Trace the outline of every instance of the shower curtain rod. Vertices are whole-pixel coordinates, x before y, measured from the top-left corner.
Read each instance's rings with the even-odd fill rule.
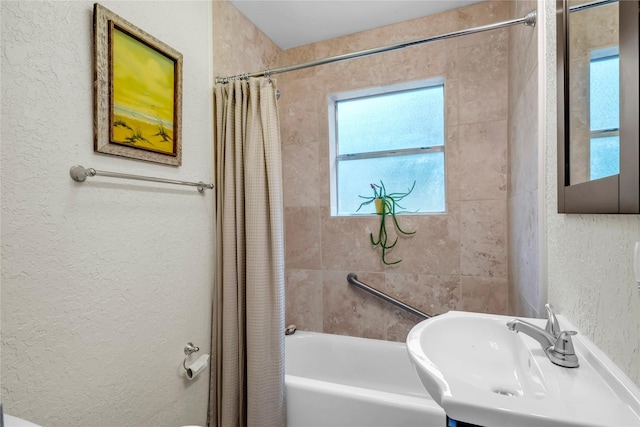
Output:
[[[590,9],[594,7],[602,6],[613,3],[617,3],[620,1],[618,0],[598,0],[591,2],[582,4],[574,5],[569,7],[569,12],[571,13],[583,10]]]
[[[215,83],[226,83],[232,80],[254,77],[269,76],[275,74],[288,72],[330,63],[353,59],[376,54],[447,39],[501,28],[521,24],[533,27],[536,25],[536,10],[532,10],[523,17],[491,24],[465,29],[426,38],[406,42],[402,42],[377,48],[373,48],[352,53],[344,54],[308,62],[274,69],[226,77],[215,77]]]

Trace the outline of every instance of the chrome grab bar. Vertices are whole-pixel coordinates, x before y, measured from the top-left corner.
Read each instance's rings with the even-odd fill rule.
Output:
[[[414,315],[423,319],[428,319],[433,317],[412,307],[382,292],[375,289],[364,283],[359,281],[355,273],[349,273],[347,276],[347,282],[352,285],[354,285],[369,293],[390,303]]]

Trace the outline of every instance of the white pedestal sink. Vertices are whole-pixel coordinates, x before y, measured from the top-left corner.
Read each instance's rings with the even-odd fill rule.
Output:
[[[3,414],[4,420],[4,427],[42,427],[38,425],[17,417],[11,416],[7,414]]]
[[[510,331],[505,324],[514,317],[453,311],[418,323],[408,334],[407,343],[410,358],[423,384],[432,397],[452,419],[487,427],[588,427],[636,427],[640,426],[640,390],[592,343],[580,334],[573,336],[573,343],[581,365],[576,368],[566,368],[555,365],[549,359],[538,342],[526,335]],[[558,316],[561,328],[565,330],[576,330],[564,317]],[[545,321],[540,319],[523,319],[544,329]]]

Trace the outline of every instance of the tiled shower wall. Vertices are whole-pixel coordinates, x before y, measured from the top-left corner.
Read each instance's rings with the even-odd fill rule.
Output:
[[[502,29],[348,61],[277,75],[282,96],[279,103],[283,149],[286,250],[286,321],[297,325],[299,329],[402,341],[411,327],[419,320],[347,284],[346,273],[355,272],[362,281],[430,314],[439,314],[453,309],[497,313],[508,312],[507,192],[508,178],[507,174],[509,29]],[[417,231],[413,237],[401,238],[388,257],[403,260],[395,266],[383,266],[379,251],[369,242],[369,232],[377,230],[379,219],[375,216],[331,217],[329,205],[329,145],[327,109],[327,95],[332,93],[430,78],[439,76],[445,79],[446,172],[447,212],[441,215],[403,215],[400,219],[403,228]],[[281,66],[424,37],[508,19],[510,15],[510,2],[494,1],[289,50],[282,52]]]
[[[241,74],[258,70],[267,69],[276,66],[282,51],[251,22],[227,1],[212,1],[213,23],[213,69],[215,77],[223,77]]]
[[[509,240],[508,244],[509,264],[509,311],[520,316],[537,317],[545,314],[542,306],[546,301],[546,293],[540,283],[539,253],[541,234],[539,225],[538,150],[538,65],[537,57],[538,41],[538,25],[534,28],[519,25],[510,28],[509,69],[509,163],[508,208]],[[512,18],[521,17],[537,7],[536,0],[518,0],[510,2]]]

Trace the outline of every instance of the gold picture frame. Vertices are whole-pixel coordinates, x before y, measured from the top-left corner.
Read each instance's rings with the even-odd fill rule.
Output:
[[[103,153],[176,166],[181,166],[182,156],[181,125],[182,95],[182,54],[95,2],[94,12],[94,151]]]

